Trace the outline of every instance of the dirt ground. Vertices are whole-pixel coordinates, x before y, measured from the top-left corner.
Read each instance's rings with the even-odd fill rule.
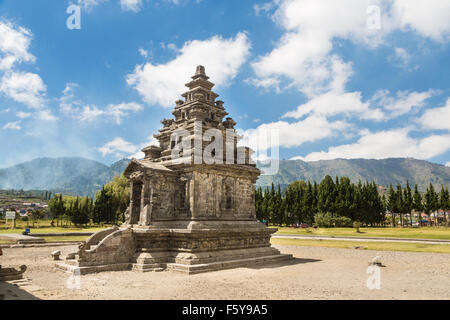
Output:
[[[31,281],[19,287],[6,283],[0,283],[0,295],[4,294],[6,299],[196,299],[361,299],[450,299],[450,255],[433,253],[382,252],[362,250],[291,246],[276,246],[284,253],[291,253],[296,258],[289,263],[268,265],[261,267],[233,269],[194,275],[187,275],[168,272],[157,272],[139,273],[130,271],[108,272],[81,276],[80,290],[69,290],[66,285],[70,274],[55,268],[49,253],[55,250],[61,250],[64,255],[71,251],[75,251],[76,245],[60,247],[20,248],[3,249],[4,254],[0,259],[0,263],[5,267],[17,266],[24,263],[29,267],[24,276]],[[371,275],[367,273],[368,261],[377,256],[381,256],[384,267],[380,268],[380,289],[368,290],[366,281]]]

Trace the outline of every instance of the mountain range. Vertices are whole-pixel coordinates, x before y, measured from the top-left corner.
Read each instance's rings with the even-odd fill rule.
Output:
[[[66,194],[80,195],[84,196],[86,195],[93,196],[97,190],[101,189],[103,185],[109,181],[116,175],[120,175],[124,170],[129,161],[128,159],[123,159],[108,166],[100,162],[84,158],[73,157],[71,158],[39,158],[0,170],[0,189],[49,190]]]
[[[431,182],[439,191],[442,184],[450,188],[450,167],[412,158],[389,158],[380,160],[368,159],[344,159],[324,160],[311,162],[307,162],[300,160],[283,160],[279,162],[279,169],[277,174],[273,175],[263,175],[257,182],[257,186],[266,186],[272,183],[284,187],[293,181],[300,180],[307,180],[320,182],[327,174],[332,177],[341,176],[347,176],[353,183],[370,181],[382,186],[388,186],[392,183],[395,187],[399,182],[403,187],[408,180],[412,188],[416,183],[421,191],[425,191]]]
[[[285,160],[279,161],[279,169],[277,174],[268,176],[264,175],[259,178],[256,185],[264,187],[273,183],[285,187],[290,183],[297,180],[307,180],[320,182],[327,174],[333,177],[338,176],[348,176],[354,184],[360,181],[375,181],[378,185],[387,186],[391,183],[395,185],[400,182],[403,186],[408,180],[411,185],[418,184],[420,190],[424,191],[430,182],[438,189],[442,185],[450,187],[450,167],[421,160],[409,158],[391,158],[380,160],[356,159],[341,159],[306,162],[299,160]],[[125,158],[109,166],[97,161],[75,157],[70,158],[39,158],[0,170],[0,189],[47,190],[69,194],[87,195],[91,196],[113,177],[122,173],[130,160]]]

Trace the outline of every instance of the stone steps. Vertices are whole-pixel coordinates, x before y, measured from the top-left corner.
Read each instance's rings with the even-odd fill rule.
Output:
[[[165,269],[165,265],[160,263],[150,263],[144,264],[134,263],[133,266],[132,270],[135,271],[145,272],[152,271],[161,271]]]
[[[250,258],[217,262],[203,264],[191,265],[172,263],[167,263],[167,270],[184,273],[191,274],[206,272],[215,271],[232,268],[243,267],[248,267],[257,266],[263,264],[267,264],[279,262],[288,260],[292,259],[292,255],[288,254],[277,254],[279,255],[266,256]]]
[[[132,270],[135,271],[144,272],[148,272],[152,271],[155,272],[164,271],[165,269],[165,268],[164,264],[156,263],[152,263],[154,264],[133,264]]]

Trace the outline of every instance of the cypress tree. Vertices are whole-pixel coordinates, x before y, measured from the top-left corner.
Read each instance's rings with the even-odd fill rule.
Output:
[[[416,183],[415,185],[413,199],[413,207],[414,211],[419,213],[419,216],[423,209],[422,197],[418,190],[418,186]]]
[[[317,201],[317,207],[319,212],[325,213],[329,212],[332,213],[336,213],[336,193],[335,184],[332,179],[328,174],[322,181],[319,186],[318,190]]]
[[[396,204],[395,206],[397,210],[397,214],[398,212],[400,216],[400,221],[402,228],[404,225],[403,219],[404,209],[404,201],[402,189],[402,188],[399,182],[397,185],[396,194]]]
[[[439,205],[439,198],[437,194],[434,189],[433,185],[430,183],[429,187],[427,189],[424,200],[424,210],[427,215],[428,215],[429,219],[431,219],[431,213],[438,209]]]
[[[440,209],[442,209],[444,213],[445,224],[448,225],[447,214],[447,212],[450,208],[450,199],[449,192],[448,188],[443,188],[445,187],[441,186],[440,199]]]
[[[409,183],[409,182],[407,179],[406,187],[404,191],[404,195],[403,197],[404,201],[403,205],[404,213],[408,214],[410,218],[410,222],[412,226],[412,216],[411,212],[413,208],[414,204],[412,193]]]
[[[389,190],[387,203],[389,211],[391,212],[392,222],[393,227],[397,226],[396,225],[395,220],[395,214],[397,210],[397,194],[394,190],[392,186],[392,184],[390,184]]]
[[[304,194],[302,201],[302,210],[305,214],[304,221],[305,222],[311,225],[314,221],[314,215],[315,211],[314,206],[315,200],[314,189],[310,182],[308,181],[306,192]]]

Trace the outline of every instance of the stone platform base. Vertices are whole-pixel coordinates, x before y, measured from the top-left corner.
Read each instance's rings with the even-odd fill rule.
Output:
[[[221,262],[208,263],[206,264],[188,265],[173,263],[167,264],[167,270],[189,274],[195,274],[204,272],[208,272],[221,270],[242,267],[255,267],[263,265],[268,265],[274,263],[286,261],[292,259],[292,255],[288,254],[279,254],[272,256],[267,256],[245,259],[233,260]]]
[[[105,271],[131,270],[140,272],[159,271],[165,270],[191,274],[240,267],[253,266],[292,259],[291,255],[282,254],[270,244],[270,236],[277,229],[269,229],[264,225],[256,221],[238,221],[220,222],[201,221],[189,222],[189,226],[175,225],[159,225],[151,227],[127,226],[120,228],[116,227],[100,231],[92,235],[86,242],[79,246],[79,250],[68,255],[63,262],[59,262],[56,266],[70,272],[84,274]]]
[[[279,255],[256,257],[250,258],[200,264],[191,265],[176,263],[137,264],[127,263],[93,266],[79,267],[65,263],[57,263],[56,267],[70,273],[76,273],[78,268],[79,275],[82,275],[106,271],[123,271],[130,270],[140,272],[148,272],[169,271],[187,274],[195,274],[199,273],[223,270],[232,268],[247,267],[259,267],[290,260],[293,258],[291,254],[277,254]]]
[[[82,275],[95,273],[107,271],[122,271],[131,270],[133,265],[132,263],[122,263],[105,265],[91,266],[79,267],[71,264],[60,262],[55,264],[55,267],[64,271],[78,275]]]

